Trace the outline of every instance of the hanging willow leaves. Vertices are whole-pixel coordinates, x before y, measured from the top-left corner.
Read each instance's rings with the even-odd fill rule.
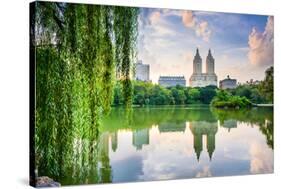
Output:
[[[128,108],[132,102],[132,86],[131,81],[136,45],[138,8],[74,4],[47,2],[35,2],[35,20],[31,22],[32,32],[35,36],[34,44],[36,55],[36,137],[36,155],[38,170],[53,177],[65,174],[69,169],[78,170],[82,167],[74,167],[74,160],[82,163],[78,165],[91,164],[89,172],[98,172],[96,156],[99,136],[99,128],[101,117],[110,112],[114,91],[113,87],[118,79],[122,83],[123,99]],[[108,157],[100,158],[108,168]],[[106,168],[101,176],[102,177],[108,176]],[[85,152],[78,156],[81,150]],[[110,175],[107,180],[110,181]]]
[[[113,46],[112,33],[113,29],[112,22],[112,18],[113,14],[112,10],[108,7],[104,7],[103,10],[103,18],[104,16],[103,23],[104,27],[103,29],[102,44],[101,49],[102,47],[101,55],[102,53],[102,61],[104,65],[104,71],[103,76],[102,83],[104,83],[103,92],[103,98],[102,100],[104,108],[105,113],[109,113],[112,102],[113,96],[113,85],[115,78],[114,69],[115,65],[114,63]]]

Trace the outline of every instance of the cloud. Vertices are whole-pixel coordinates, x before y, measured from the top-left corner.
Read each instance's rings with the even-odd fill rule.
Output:
[[[211,177],[212,176],[209,166],[204,166],[201,172],[200,170],[196,175],[196,177]]]
[[[256,142],[255,142],[251,144],[250,149],[251,160],[250,169],[251,173],[255,174],[260,173],[272,173],[273,171],[273,158],[271,150],[268,149],[268,150],[263,150],[265,147],[266,149],[268,148],[263,146],[263,145],[267,145],[262,143]]]
[[[159,34],[166,35],[174,35],[175,33],[172,29],[168,27],[165,17],[170,16],[176,16],[181,18],[183,24],[187,29],[191,29],[195,32],[196,36],[201,37],[204,41],[209,42],[210,37],[211,35],[211,31],[208,25],[208,22],[204,20],[199,19],[192,11],[176,11],[165,9],[161,10],[159,10],[151,12],[149,16],[149,22],[151,26],[155,28],[158,32]]]
[[[208,22],[204,21],[200,23],[199,23],[196,28],[196,32],[197,36],[202,37],[204,41],[207,41],[208,43],[211,34],[211,30],[208,27]]]
[[[270,65],[272,65],[274,61],[274,20],[272,16],[268,16],[267,23],[264,31],[263,32],[259,32],[256,28],[253,28],[251,33],[250,33],[248,42],[249,48],[248,57],[251,64],[259,66]]]
[[[149,20],[149,24],[148,28],[152,29],[153,31],[149,33],[150,36],[155,37],[163,37],[172,36],[176,35],[176,33],[172,27],[171,27],[169,22],[165,19],[165,17],[172,14],[170,11],[169,14],[166,10],[165,14],[163,10],[158,10],[150,12],[148,19]]]
[[[182,21],[185,27],[189,29],[193,29],[198,37],[201,37],[204,41],[209,42],[210,37],[211,35],[211,31],[209,27],[208,26],[208,22],[203,20],[198,19],[193,13],[192,11],[182,11]]]
[[[195,19],[193,15],[192,11],[183,11],[182,16],[182,21],[185,26],[189,28],[190,26],[191,28],[194,27],[195,23]]]
[[[159,11],[155,11],[153,12],[152,12],[149,18],[149,20],[151,24],[155,24],[160,20],[161,14]]]

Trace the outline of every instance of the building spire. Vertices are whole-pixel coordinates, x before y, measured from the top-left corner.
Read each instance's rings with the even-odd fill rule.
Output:
[[[197,162],[198,161],[199,163],[201,151],[196,151]]]
[[[212,159],[213,151],[210,151],[208,152],[209,156],[209,160],[212,161]]]
[[[211,49],[209,49],[208,52],[208,56],[211,56],[212,58]]]
[[[201,60],[200,53],[199,55],[199,50],[200,49],[196,48],[196,54],[194,58],[197,60]]]

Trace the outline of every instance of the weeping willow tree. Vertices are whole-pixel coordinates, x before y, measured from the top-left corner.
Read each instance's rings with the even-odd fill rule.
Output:
[[[117,64],[117,76],[121,79],[123,87],[123,96],[127,107],[132,104],[132,84],[130,78],[132,74],[133,66],[130,60],[134,59],[135,53],[134,49],[136,48],[137,28],[137,19],[138,11],[135,9],[125,9],[121,7],[116,7],[114,10],[114,15],[116,15],[114,18],[114,27],[116,42],[118,44],[120,44],[116,46],[116,52],[115,56]]]
[[[133,62],[135,62],[138,8],[74,4],[43,2],[35,2],[35,14],[30,26],[35,37],[32,44],[36,54],[36,107],[35,114],[36,122],[35,135],[37,168],[40,174],[59,175],[63,175],[65,171],[63,167],[69,168],[73,163],[73,148],[82,148],[88,155],[78,161],[88,162],[96,152],[98,142],[100,121],[102,116],[109,113],[113,98],[113,87],[116,80],[121,80],[124,100],[128,109],[132,103],[132,86],[131,81]],[[85,141],[91,141],[90,145]],[[83,143],[83,147],[78,147]]]

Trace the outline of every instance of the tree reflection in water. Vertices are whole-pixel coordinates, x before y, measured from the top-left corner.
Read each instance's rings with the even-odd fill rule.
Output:
[[[211,109],[205,106],[196,108],[176,107],[168,107],[152,108],[135,108],[128,119],[130,120],[130,124],[124,124],[125,111],[121,108],[113,109],[111,114],[104,119],[101,130],[111,132],[115,132],[121,129],[126,129],[137,130],[145,128],[151,128],[152,125],[158,125],[160,132],[164,130],[173,131],[171,130],[179,131],[184,129],[186,122],[190,122],[193,124],[200,125],[200,122],[205,123],[210,123],[210,125],[217,124],[217,121],[219,121],[221,126],[226,128],[230,131],[231,128],[237,128],[237,122],[243,122],[250,126],[257,125],[262,133],[266,136],[267,143],[273,150],[273,109],[268,107],[263,108],[241,109],[239,110]]]
[[[128,112],[121,108],[113,108],[112,112],[108,116],[104,118],[98,131],[94,131],[90,132],[82,130],[73,130],[71,126],[67,130],[65,126],[58,129],[54,133],[52,129],[43,127],[37,130],[37,136],[43,136],[36,145],[36,163],[39,177],[45,175],[59,181],[62,185],[69,184],[108,183],[113,182],[113,173],[109,155],[110,151],[109,146],[114,154],[118,149],[118,131],[123,130],[130,131],[132,135],[131,145],[137,150],[141,150],[150,143],[150,130],[152,126],[157,126],[159,133],[185,132],[188,128],[193,136],[193,146],[198,162],[203,148],[202,138],[206,135],[206,148],[208,152],[210,161],[216,148],[216,135],[220,126],[228,129],[229,133],[237,127],[237,122],[243,122],[250,126],[258,126],[261,133],[265,136],[268,146],[273,149],[273,112],[272,108],[257,108],[241,110],[232,110],[210,109],[206,107],[201,108],[171,107],[151,108],[134,108]],[[189,128],[185,126],[188,121]],[[86,136],[85,132],[89,133]]]
[[[221,125],[228,125],[232,120],[232,123],[236,121],[247,123],[247,125],[254,126],[252,125],[257,125],[259,126],[259,130],[266,136],[267,143],[269,147],[273,149],[273,108],[267,107],[261,108],[263,107],[259,107],[259,108],[246,109],[238,110],[229,110],[215,109],[211,109],[212,112],[219,121],[220,121]],[[228,124],[224,123],[228,122]]]
[[[84,139],[80,138],[68,137],[65,138],[57,137],[57,141],[61,141],[51,145],[47,141],[38,146],[36,159],[37,161],[38,176],[47,175],[52,178],[61,182],[61,184],[76,184],[99,183],[111,183],[111,169],[110,162],[108,154],[108,149],[109,133],[105,132],[90,139],[88,138]]]

